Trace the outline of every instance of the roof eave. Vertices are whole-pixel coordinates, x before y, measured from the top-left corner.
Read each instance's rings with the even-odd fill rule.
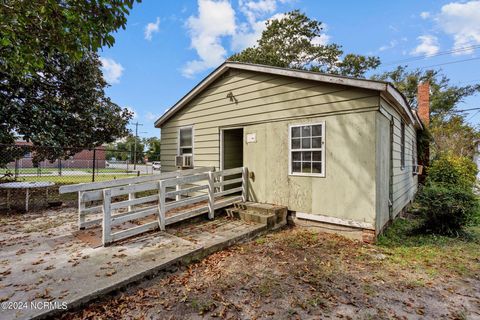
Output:
[[[197,94],[214,81],[226,71],[230,68],[249,71],[265,73],[302,79],[330,83],[367,89],[386,93],[390,97],[401,107],[413,123],[418,123],[414,117],[411,109],[410,109],[406,100],[402,94],[390,84],[386,82],[362,79],[357,79],[341,76],[310,72],[262,65],[258,65],[226,61],[200,82],[174,105],[169,109],[158,119],[154,123],[155,127],[159,128],[180,109],[186,104],[194,98]]]

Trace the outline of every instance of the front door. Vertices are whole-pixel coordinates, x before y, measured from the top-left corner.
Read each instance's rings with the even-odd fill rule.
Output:
[[[241,167],[243,166],[243,128],[234,128],[230,129],[221,129],[221,170],[223,170]],[[226,185],[224,189],[229,189],[238,187],[242,184],[237,184]],[[237,176],[229,176],[228,179],[233,179],[241,177],[241,173]]]

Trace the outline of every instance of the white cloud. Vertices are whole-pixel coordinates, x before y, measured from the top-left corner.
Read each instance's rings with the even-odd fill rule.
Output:
[[[398,42],[397,40],[393,40],[388,43],[389,44],[384,45],[379,48],[379,51],[384,51],[394,48],[396,45],[397,47]]]
[[[196,50],[199,58],[188,62],[182,69],[182,74],[186,77],[193,77],[196,73],[201,72],[209,68],[215,67],[222,63],[227,56],[227,51],[225,47],[229,41],[229,49],[234,52],[238,52],[244,49],[255,45],[266,27],[267,20],[285,18],[284,14],[276,13],[279,4],[284,4],[293,0],[239,0],[239,11],[245,18],[243,22],[237,21],[235,12],[228,0],[198,0],[198,14],[189,17],[186,24],[191,40],[191,47]],[[330,38],[327,34],[323,34],[319,37],[313,40],[315,44],[326,44]]]
[[[423,35],[416,38],[420,41],[420,44],[413,50],[411,52],[412,55],[423,55],[430,56],[437,53],[439,50],[438,40],[437,37],[430,35]]]
[[[149,41],[153,40],[152,39],[153,34],[159,32],[160,19],[161,18],[157,17],[155,22],[151,22],[146,25],[145,27],[144,34],[144,38]]]
[[[145,116],[146,119],[150,121],[153,121],[158,119],[159,117],[160,116],[151,112],[147,112]]]
[[[218,1],[208,0],[198,0],[198,16],[190,16],[187,21],[187,26],[191,39],[191,47],[196,50],[199,57],[198,60],[189,61],[183,69],[182,74],[187,77],[192,77],[194,74],[219,65],[225,60],[227,52],[223,46],[221,41],[223,36],[233,35],[236,29],[235,18],[235,13],[230,3],[225,0]]]
[[[102,70],[104,78],[109,84],[112,84],[119,83],[119,80],[123,73],[124,69],[122,65],[114,60],[110,58],[108,58],[100,57],[100,61],[102,65]]]
[[[431,16],[430,12],[425,11],[420,13],[420,17],[423,19],[427,19]]]
[[[444,32],[454,37],[454,49],[461,49],[476,44],[480,44],[480,1],[471,1],[463,3],[454,2],[444,5],[436,19]],[[469,54],[474,51],[470,49],[468,50],[463,50],[456,54]]]

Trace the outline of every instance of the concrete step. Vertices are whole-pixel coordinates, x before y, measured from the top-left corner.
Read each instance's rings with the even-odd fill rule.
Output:
[[[237,203],[232,207],[226,209],[227,215],[237,217],[247,222],[252,222],[259,223],[267,225],[268,229],[273,230],[280,228],[287,224],[286,216],[287,218],[287,207],[272,204],[268,204],[251,202],[245,202],[243,203]]]

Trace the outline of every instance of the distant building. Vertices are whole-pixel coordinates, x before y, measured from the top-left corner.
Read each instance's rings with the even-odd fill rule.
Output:
[[[41,161],[37,167],[44,168],[57,168],[61,166],[61,168],[92,168],[94,161],[94,150],[83,149],[67,159],[63,159],[50,162],[49,160]],[[24,156],[16,161],[12,162],[7,165],[8,168],[15,168],[16,165],[19,168],[34,168],[33,157],[33,152],[27,152]],[[106,168],[106,152],[104,146],[96,147],[95,154],[95,168]],[[16,140],[15,144],[21,146],[32,146],[32,143],[20,140]]]

